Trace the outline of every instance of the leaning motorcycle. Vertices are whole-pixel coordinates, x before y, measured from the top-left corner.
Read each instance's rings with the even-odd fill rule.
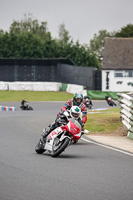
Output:
[[[24,106],[20,106],[21,110],[33,110],[33,109],[30,105],[28,101]]]
[[[46,151],[48,151],[52,157],[56,157],[58,156],[70,145],[77,142],[81,137],[82,134],[84,133],[88,133],[87,129],[86,131],[85,129],[83,133],[81,130],[81,126],[78,120],[72,119],[74,118],[67,119],[67,123],[63,118],[61,119],[60,120],[60,126],[56,128],[47,136],[46,141],[44,141],[43,136],[40,139],[38,143],[35,148],[35,151],[39,154],[41,154],[45,152]],[[46,131],[45,129],[44,132]]]
[[[86,106],[88,109],[92,109],[92,105],[91,105],[90,101],[86,101]]]
[[[115,102],[111,99],[108,99],[107,102],[109,106],[116,106]]]
[[[85,104],[88,109],[92,109],[92,104],[90,99],[86,98],[85,100]]]

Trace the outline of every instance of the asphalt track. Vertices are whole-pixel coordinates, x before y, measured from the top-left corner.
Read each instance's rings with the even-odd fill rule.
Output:
[[[40,155],[36,154],[34,150],[35,146],[39,139],[43,127],[47,127],[49,123],[53,121],[57,113],[65,102],[32,102],[31,105],[35,109],[32,111],[20,111],[18,102],[14,103],[7,103],[3,106],[16,106],[17,110],[13,112],[11,111],[6,112],[4,111],[0,112],[0,200],[69,200],[133,200],[133,157],[119,152],[108,149],[86,141],[80,140],[78,144],[71,146],[57,158],[53,158],[47,153]],[[102,102],[94,102],[94,108],[108,107],[105,102],[101,101]]]

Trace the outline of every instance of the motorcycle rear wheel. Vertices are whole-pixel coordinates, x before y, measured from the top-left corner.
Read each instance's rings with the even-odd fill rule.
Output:
[[[36,153],[41,154],[45,151],[44,149],[44,145],[45,145],[43,141],[41,140],[43,139],[40,139],[35,148]]]
[[[61,143],[59,146],[59,148],[54,149],[54,145],[53,147],[53,151],[52,149],[51,155],[52,157],[56,157],[62,153],[68,145],[70,140],[69,138],[65,138]]]

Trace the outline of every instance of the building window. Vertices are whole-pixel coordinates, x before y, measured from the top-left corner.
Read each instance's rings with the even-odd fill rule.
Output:
[[[114,75],[114,77],[133,77],[133,70],[115,70]]]
[[[116,70],[114,73],[114,77],[123,77],[123,71]]]
[[[133,77],[133,70],[125,70],[125,77]]]

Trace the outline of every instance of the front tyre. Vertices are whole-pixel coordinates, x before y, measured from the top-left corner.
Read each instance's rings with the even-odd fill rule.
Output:
[[[33,110],[33,108],[31,107],[29,107],[29,110]]]
[[[66,137],[63,141],[61,141],[60,145],[59,143],[58,149],[56,146],[56,149],[54,145],[53,144],[53,149],[51,153],[52,158],[53,157],[56,157],[62,153],[68,145],[70,140],[70,139]]]
[[[41,140],[43,139],[40,139],[35,148],[36,153],[41,154],[45,151],[44,149],[44,145],[45,145],[43,141]]]

